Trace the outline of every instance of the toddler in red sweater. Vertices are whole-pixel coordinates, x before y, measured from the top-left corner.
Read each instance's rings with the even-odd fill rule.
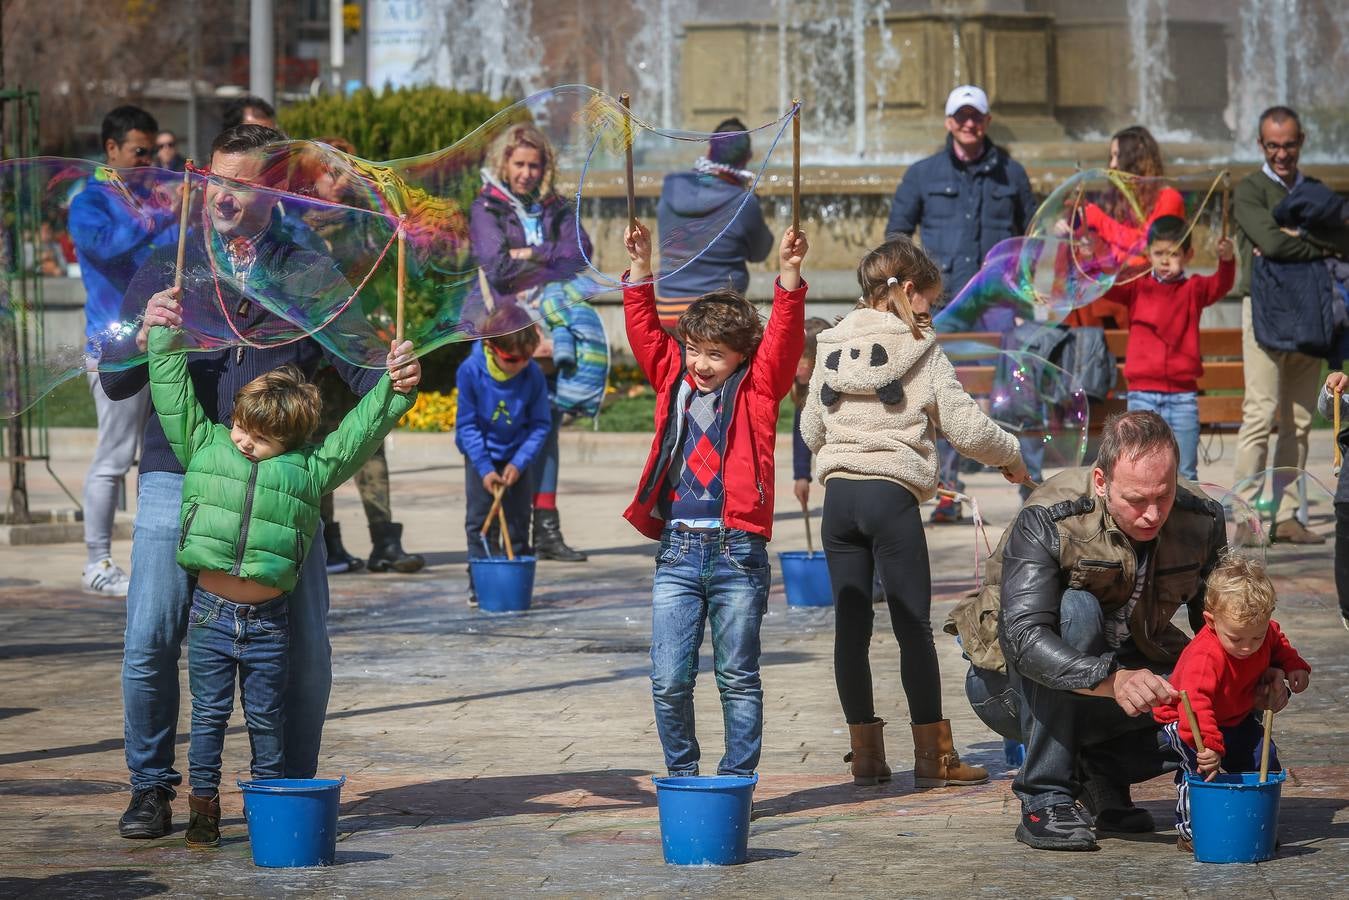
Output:
[[[1270,668],[1282,669],[1292,693],[1300,693],[1309,685],[1310,667],[1292,647],[1271,615],[1275,607],[1275,591],[1261,563],[1231,553],[1214,569],[1207,582],[1204,618],[1206,624],[1181,653],[1169,681],[1177,692],[1186,690],[1199,724],[1204,750],[1196,753],[1194,738],[1181,703],[1154,707],[1153,713],[1181,758],[1182,770],[1177,772],[1178,801],[1176,811],[1180,848],[1192,850],[1186,774],[1202,774],[1210,781],[1221,768],[1233,773],[1258,769],[1264,730],[1254,711],[1256,689]],[[1271,769],[1281,768],[1271,746]]]
[[[1196,481],[1199,436],[1198,381],[1203,372],[1199,342],[1201,312],[1231,291],[1235,278],[1235,261],[1232,240],[1224,238],[1217,243],[1218,271],[1211,276],[1187,276],[1185,272],[1193,257],[1188,223],[1178,216],[1160,216],[1148,230],[1148,254],[1152,272],[1112,289],[1106,296],[1129,309],[1129,338],[1124,371],[1128,386],[1127,409],[1156,411],[1172,428],[1180,450],[1179,470],[1182,477]]]

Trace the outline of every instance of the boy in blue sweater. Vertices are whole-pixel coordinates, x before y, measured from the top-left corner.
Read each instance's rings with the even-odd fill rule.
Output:
[[[477,559],[489,555],[479,536],[498,487],[506,489],[502,503],[515,555],[527,554],[532,505],[531,485],[518,483],[547,438],[552,419],[544,373],[531,358],[540,341],[539,332],[531,324],[518,331],[482,341],[457,369],[456,445],[465,456],[466,529],[468,557]],[[500,551],[498,527],[493,523],[487,537],[494,553]],[[477,596],[470,576],[469,606],[477,606]],[[529,321],[522,311],[521,321]]]

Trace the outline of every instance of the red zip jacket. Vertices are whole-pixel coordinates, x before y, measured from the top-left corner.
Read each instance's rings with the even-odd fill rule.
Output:
[[[1255,689],[1260,678],[1271,665],[1287,672],[1302,670],[1310,672],[1310,666],[1292,647],[1276,622],[1271,619],[1264,642],[1256,652],[1244,659],[1237,659],[1227,654],[1212,627],[1207,624],[1183,650],[1169,679],[1175,689],[1187,692],[1196,716],[1205,747],[1223,755],[1226,747],[1219,727],[1236,726],[1253,711]],[[1191,746],[1196,746],[1181,703],[1153,708],[1153,717],[1162,724],[1177,722],[1180,736]]]
[[[789,292],[775,282],[773,307],[760,345],[728,382],[724,403],[731,407],[721,471],[725,489],[722,517],[725,527],[739,529],[771,539],[774,504],[774,454],[779,405],[790,389],[804,346],[804,303],[807,287],[804,280],[799,288]],[[657,393],[654,422],[655,437],[634,499],[623,515],[643,535],[658,540],[666,522],[656,514],[657,501],[671,464],[677,464],[677,405],[681,384],[693,385],[686,371],[682,345],[661,328],[651,282],[624,289],[624,308],[627,336],[637,362]]]
[[[1203,369],[1199,338],[1201,311],[1227,294],[1232,288],[1235,277],[1235,260],[1220,261],[1217,272],[1209,276],[1190,276],[1173,282],[1160,282],[1150,273],[1110,290],[1105,296],[1128,307],[1130,322],[1124,373],[1129,390],[1171,393],[1196,392]]]

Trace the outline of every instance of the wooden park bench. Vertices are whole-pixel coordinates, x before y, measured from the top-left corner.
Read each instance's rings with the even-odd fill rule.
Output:
[[[1243,387],[1242,334],[1240,328],[1216,328],[1200,330],[1200,347],[1204,365],[1204,374],[1199,382],[1198,411],[1202,433],[1235,432],[1240,425]],[[1105,334],[1108,347],[1118,360],[1117,379],[1109,397],[1103,401],[1091,401],[1089,415],[1089,432],[1097,434],[1107,415],[1126,409],[1127,385],[1123,374],[1128,340],[1127,330],[1107,330]],[[954,359],[961,383],[972,396],[983,398],[992,394],[996,368],[992,365],[964,365]],[[999,348],[1002,336],[998,333],[937,334],[938,340],[944,344],[972,341]]]

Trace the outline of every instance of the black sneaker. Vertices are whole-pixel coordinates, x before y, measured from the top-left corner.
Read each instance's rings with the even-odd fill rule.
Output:
[[[1031,812],[1024,812],[1015,834],[1017,840],[1035,849],[1073,851],[1098,849],[1093,831],[1081,807],[1075,803],[1063,803]]]
[[[1093,777],[1084,783],[1080,800],[1087,813],[1091,816],[1097,832],[1128,833],[1150,833],[1155,831],[1155,822],[1150,812],[1135,805],[1130,796],[1129,786],[1115,784],[1100,777]]]
[[[119,832],[122,837],[133,839],[153,839],[163,837],[172,831],[171,802],[174,794],[166,787],[154,786],[133,793],[131,802],[119,821]]]

